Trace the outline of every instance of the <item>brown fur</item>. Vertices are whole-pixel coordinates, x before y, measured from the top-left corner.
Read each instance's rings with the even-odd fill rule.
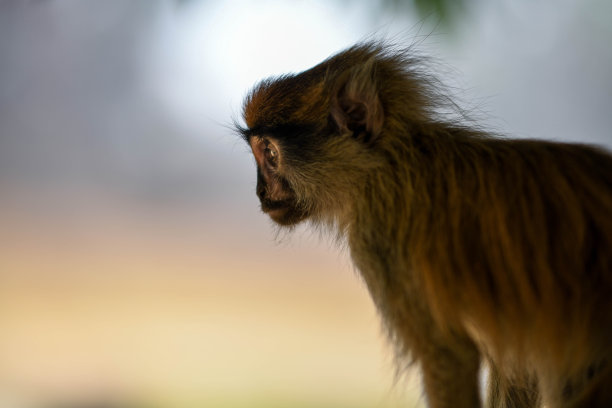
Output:
[[[437,110],[447,100],[437,92],[437,81],[425,73],[422,62],[408,51],[398,52],[375,42],[355,46],[302,73],[263,81],[252,90],[244,103],[245,128],[239,129],[254,151],[278,150],[277,162],[271,164],[258,153],[258,192],[264,209],[278,224],[290,226],[307,219],[318,225],[329,225],[347,238],[354,263],[360,271],[401,358],[410,357],[421,367],[428,402],[431,407],[479,407],[478,374],[482,362],[490,365],[489,407],[612,407],[612,200],[612,156],[600,149],[584,145],[497,138],[444,118]],[[283,200],[274,200],[272,192]]]

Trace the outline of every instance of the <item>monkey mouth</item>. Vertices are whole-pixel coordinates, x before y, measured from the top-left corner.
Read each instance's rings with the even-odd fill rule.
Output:
[[[292,203],[288,200],[273,200],[265,199],[261,201],[261,208],[263,212],[269,213],[274,212],[292,207]]]

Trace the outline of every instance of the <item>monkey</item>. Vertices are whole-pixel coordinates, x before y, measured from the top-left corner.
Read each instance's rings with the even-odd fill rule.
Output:
[[[379,40],[357,44],[302,72],[262,80],[246,95],[242,111],[244,124],[235,123],[236,130],[251,148],[257,168],[256,194],[263,210],[282,230],[306,222],[342,237],[375,305],[399,366],[415,365],[420,371],[427,405],[432,408],[515,407],[612,407],[612,156],[603,148],[583,144],[510,138],[485,131],[466,117],[452,118],[439,110],[449,101],[439,81],[412,47],[401,49]],[[481,395],[479,384],[483,367],[488,367],[488,390]]]

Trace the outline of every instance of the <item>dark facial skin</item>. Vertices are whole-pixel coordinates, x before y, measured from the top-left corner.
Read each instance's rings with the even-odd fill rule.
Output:
[[[296,202],[295,195],[288,183],[279,173],[280,169],[283,165],[280,149],[276,142],[268,136],[263,136],[253,135],[249,137],[249,143],[256,161],[257,167],[257,186],[256,191],[261,203],[261,210],[266,213],[277,223],[284,226],[295,224],[307,217],[306,212],[300,209]]]

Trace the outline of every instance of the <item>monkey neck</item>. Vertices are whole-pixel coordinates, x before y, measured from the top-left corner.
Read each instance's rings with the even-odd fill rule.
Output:
[[[428,237],[440,232],[439,226],[446,222],[444,211],[449,208],[449,198],[459,187],[452,189],[449,185],[449,176],[457,183],[463,183],[461,155],[473,149],[488,149],[488,138],[476,132],[444,124],[434,123],[388,132],[389,138],[375,146],[380,155],[381,165],[367,173],[355,194],[354,207],[348,230],[348,240],[352,258],[364,279],[372,297],[381,311],[389,320],[401,322],[407,317],[393,300],[411,298],[416,299],[409,310],[418,311],[411,319],[420,319],[421,310],[426,310],[425,306],[417,302],[422,296],[423,277],[419,271],[418,265],[422,265],[422,256],[437,253],[431,248],[438,241]]]
[[[408,241],[414,220],[428,219],[437,215],[431,214],[434,200],[444,200],[447,180],[442,177],[457,166],[458,152],[474,149],[488,149],[488,144],[491,139],[482,133],[445,123],[426,122],[421,124],[391,129],[381,136],[380,143],[376,146],[381,164],[367,173],[355,194],[357,199],[353,200],[356,205],[351,215],[352,219],[349,223],[351,230],[360,230],[379,242],[387,242],[389,246],[398,246],[392,243]]]

